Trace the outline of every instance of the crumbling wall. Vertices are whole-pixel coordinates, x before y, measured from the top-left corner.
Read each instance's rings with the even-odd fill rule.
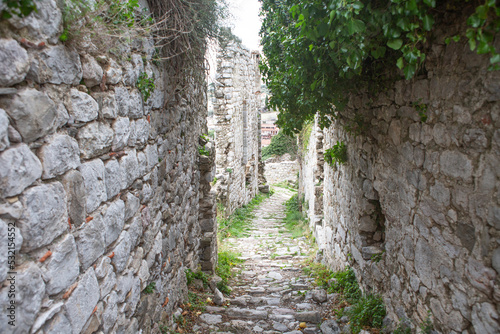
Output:
[[[159,324],[166,324],[186,291],[185,269],[198,267],[202,232],[209,232],[214,213],[214,201],[206,175],[212,167],[213,158],[199,157],[200,135],[206,131],[206,102],[205,83],[187,76],[185,88],[175,93],[168,85],[171,75],[168,68],[153,62],[153,49],[151,39],[136,40],[124,45],[120,58],[94,47],[92,56],[84,48],[75,50],[58,41],[62,32],[61,11],[55,0],[36,1],[38,12],[22,20],[14,18],[1,25],[3,37],[0,41],[0,229],[0,277],[1,333],[139,333],[160,333]],[[144,72],[155,77],[155,90],[146,102],[136,86],[139,75]],[[200,218],[208,223],[200,227]]]
[[[297,174],[299,170],[299,167],[296,160],[291,161],[271,162],[264,164],[264,174],[265,178],[270,185],[284,182],[289,183],[297,183]]]
[[[329,149],[339,140],[347,144],[348,162],[334,166],[324,165],[324,219],[321,227],[324,238],[324,259],[333,269],[343,269],[347,264],[354,268],[363,288],[383,295],[389,316],[394,320],[412,318],[414,325],[423,322],[430,310],[435,329],[444,333],[497,333],[500,327],[498,306],[500,302],[500,249],[499,245],[500,213],[500,72],[487,71],[489,59],[471,52],[466,42],[443,44],[444,36],[433,36],[434,43],[428,52],[424,70],[412,81],[398,81],[386,91],[375,95],[365,93],[350,97],[348,108],[332,126],[324,131],[324,148]],[[358,135],[344,129],[355,121],[345,116],[357,114],[356,124],[363,124]],[[461,31],[456,19],[439,31],[448,33]],[[314,183],[310,172],[304,182]]]
[[[214,113],[217,122],[216,139],[216,154],[218,200],[225,205],[227,213],[231,213],[237,208],[249,202],[258,193],[259,179],[260,145],[260,114],[262,103],[260,96],[261,78],[258,66],[259,60],[259,54],[255,52],[250,52],[241,46],[232,43],[221,49],[218,56],[217,79],[215,93]]]

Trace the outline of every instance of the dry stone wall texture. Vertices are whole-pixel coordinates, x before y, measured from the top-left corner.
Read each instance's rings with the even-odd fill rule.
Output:
[[[182,93],[175,95],[168,87],[169,71],[152,63],[153,50],[150,40],[134,41],[133,45],[123,45],[128,52],[116,58],[104,50],[95,50],[93,55],[68,47],[57,40],[62,31],[61,11],[55,0],[37,1],[38,12],[24,20],[14,19],[2,24],[2,31],[7,34],[0,39],[0,82],[2,94],[0,101],[0,300],[2,318],[0,333],[139,333],[159,332],[158,323],[166,322],[186,292],[185,268],[196,269],[200,261],[208,269],[213,269],[212,255],[215,243],[209,240],[214,229],[214,196],[209,193],[214,150],[209,157],[199,157],[200,134],[206,131],[206,100],[205,85],[191,78]],[[143,72],[155,77],[155,90],[145,103],[136,85],[137,77]],[[7,323],[7,315],[15,315],[15,327]],[[12,304],[16,310],[6,308]]]
[[[215,91],[214,112],[217,124],[216,137],[216,159],[218,186],[218,198],[226,207],[226,212],[231,213],[237,208],[249,202],[258,193],[259,179],[259,165],[261,152],[260,135],[260,115],[262,104],[260,96],[261,78],[258,66],[259,60],[259,53],[251,52],[239,45],[232,43],[222,49],[218,57],[217,77]]]
[[[289,183],[293,183],[297,182],[297,174],[299,170],[299,166],[296,160],[291,161],[271,162],[266,162],[264,165],[264,174],[265,178],[270,185],[285,182]]]
[[[325,163],[324,180],[324,220],[316,230],[325,261],[335,270],[351,264],[365,290],[372,290],[383,295],[389,315],[394,320],[410,318],[418,325],[431,313],[435,329],[443,333],[499,333],[500,280],[500,72],[487,72],[488,57],[478,56],[464,43],[433,44],[426,61],[425,73],[410,81],[399,81],[390,89],[373,97],[365,93],[351,98],[346,113],[362,115],[365,126],[357,137],[343,129],[346,123],[337,122],[325,130],[323,142],[325,150],[341,140],[347,144],[348,163],[333,167]],[[313,185],[314,156],[301,166],[305,195],[310,202],[315,195]],[[416,106],[425,109],[428,119],[422,121]],[[321,141],[313,135],[310,141]]]

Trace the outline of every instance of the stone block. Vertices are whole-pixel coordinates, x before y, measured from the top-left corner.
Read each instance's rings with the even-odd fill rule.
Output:
[[[75,282],[80,272],[80,266],[75,241],[73,235],[69,234],[58,244],[54,246],[52,255],[51,255],[42,268],[42,276],[46,284],[46,290],[49,295],[54,295],[67,289],[71,284]]]
[[[157,146],[155,144],[153,145],[148,145],[145,150],[147,159],[148,172],[152,169],[153,169],[156,164],[158,164],[159,157],[158,154]]]
[[[129,108],[129,112],[128,116],[131,118],[136,119],[140,118],[144,116],[144,109],[142,96],[139,90],[135,89],[130,92],[129,102],[128,100]]]
[[[145,119],[139,119],[135,121],[135,134],[136,140],[135,144],[139,147],[143,147],[147,142],[149,138],[150,128],[150,123]],[[130,141],[129,144],[130,146]]]
[[[66,196],[63,185],[58,182],[44,184],[26,190],[20,198],[20,200],[24,208],[19,224],[24,240],[23,247],[24,251],[30,251],[48,245],[56,238],[68,229],[68,220],[67,211]]]
[[[434,185],[430,187],[430,195],[438,202],[446,206],[450,205],[450,192],[448,188],[440,182],[436,181]]]
[[[57,134],[48,139],[48,143],[41,148],[39,152],[39,156],[42,162],[43,170],[42,178],[49,179],[63,174],[68,170],[77,168],[80,164],[80,153],[77,141],[73,138],[66,135]]]
[[[102,82],[103,76],[103,70],[97,61],[91,55],[86,55],[81,58],[82,64],[82,71],[84,82],[87,87],[93,87],[98,85]]]
[[[125,199],[126,203],[125,214],[125,219],[126,221],[133,217],[138,211],[140,206],[140,202],[138,198],[132,194],[128,192],[126,195]]]
[[[143,229],[142,222],[140,217],[134,217],[132,222],[128,230],[130,237],[132,247],[135,247],[139,242],[141,235],[142,237]]]
[[[26,76],[30,67],[30,64],[28,54],[26,50],[20,46],[18,42],[12,39],[0,39],[0,86],[7,87],[22,82]]]
[[[429,288],[432,288],[432,283],[434,276],[434,272],[432,263],[434,258],[438,256],[438,255],[434,253],[428,242],[421,237],[418,241],[416,246],[415,253],[415,258],[414,262],[416,271],[420,280],[424,284]]]
[[[0,109],[0,151],[4,150],[10,146],[8,133],[9,125],[9,120],[6,113],[3,109]]]
[[[131,130],[130,127],[130,122],[129,118],[124,117],[120,117],[113,122],[113,128],[115,135],[113,140],[112,149],[114,151],[119,151],[125,148],[128,143]]]
[[[114,255],[112,259],[112,262],[115,268],[117,273],[122,272],[125,268],[128,260],[130,256],[131,247],[131,243],[130,236],[128,231],[122,231],[119,239],[113,251]]]
[[[37,83],[42,84],[46,83],[75,85],[79,84],[82,78],[82,68],[79,56],[77,52],[71,51],[63,45],[58,45],[54,46],[49,46],[35,55],[28,73],[27,77]]]
[[[139,171],[139,175],[145,175],[148,171],[148,167],[146,154],[143,152],[139,151],[137,154],[138,167]]]
[[[464,154],[457,151],[445,151],[440,155],[440,159],[441,172],[446,175],[455,178],[459,178],[467,181],[471,179],[473,168],[471,160]]]
[[[130,98],[130,94],[127,88],[121,87],[115,87],[115,96],[117,108],[117,112],[119,116],[128,117],[129,115],[130,103],[131,99]]]
[[[111,203],[105,213],[103,217],[104,228],[105,242],[106,247],[116,240],[120,235],[125,223],[124,219],[125,207],[125,203],[120,199]]]
[[[72,334],[79,334],[87,321],[90,317],[95,307],[99,300],[100,295],[99,290],[99,285],[95,275],[94,269],[90,268],[82,277],[78,283],[78,285],[66,302],[65,306],[65,310],[72,327]]]
[[[65,313],[61,311],[48,321],[43,328],[45,331],[45,333],[71,333],[72,329],[71,324]]]
[[[15,285],[16,292],[15,295],[15,316],[16,314],[15,328],[7,324],[7,317],[0,325],[0,331],[3,333],[19,334],[30,333],[30,329],[34,323],[37,316],[41,308],[42,302],[45,292],[45,284],[42,278],[40,270],[35,263],[31,263],[15,270],[17,271]],[[0,293],[0,302],[3,308],[9,304],[8,292],[8,288],[3,288]],[[6,313],[2,312],[3,316]]]
[[[117,282],[115,290],[117,293],[117,302],[122,304],[125,300],[127,295],[130,291],[131,290],[134,283],[134,277],[132,273],[131,272],[127,272],[127,273],[117,278]]]
[[[121,158],[120,160],[120,164],[125,174],[126,183],[126,187],[127,187],[131,186],[134,181],[139,177],[139,171],[137,157],[135,149],[130,151],[127,151],[127,155]]]
[[[38,42],[46,40],[52,44],[57,44],[62,31],[62,15],[60,10],[58,7],[56,0],[39,0],[40,4],[37,4],[37,10],[25,18],[13,17],[8,22],[18,29],[23,29],[27,35],[22,35],[30,39],[34,39],[33,42]]]
[[[72,224],[78,227],[85,221],[87,215],[86,208],[86,194],[84,180],[82,174],[76,170],[72,170],[64,175],[62,182],[64,186],[66,192],[67,198],[67,203],[69,215]]]
[[[58,302],[49,307],[49,309],[38,316],[31,330],[32,333],[35,333],[51,319],[61,310],[64,304],[63,302]],[[71,331],[71,327],[68,320],[67,324],[68,324],[67,330],[68,328],[68,333],[72,332]]]
[[[377,226],[378,226],[376,221],[369,216],[368,215],[361,217],[359,220],[359,230],[363,232],[374,232],[377,230]]]
[[[125,188],[125,176],[122,168],[117,160],[109,160],[105,165],[105,178],[107,198],[110,199],[117,195],[121,189]]]
[[[117,118],[117,106],[115,97],[115,93],[105,92],[99,92],[92,95],[98,104],[99,108],[99,116],[103,118],[112,119]]]
[[[88,213],[92,212],[99,207],[102,202],[107,200],[106,188],[105,183],[105,168],[103,163],[101,159],[96,159],[83,164],[79,168],[83,178],[87,196],[86,208]]]
[[[70,92],[69,100],[66,106],[70,113],[73,117],[75,121],[84,122],[89,122],[98,118],[99,105],[96,100],[86,93],[80,91],[74,88],[72,88]]]
[[[42,174],[42,166],[39,160],[31,151],[26,144],[22,144],[9,148],[0,154],[0,195],[3,197],[8,197],[18,195],[37,180]]]
[[[82,229],[78,231],[76,242],[80,264],[81,264],[82,270],[85,270],[92,264],[102,255],[104,254],[105,248],[104,224],[101,214],[95,216],[92,220],[84,225]]]
[[[122,79],[122,70],[119,64],[117,63],[112,59],[110,59],[108,63],[106,70],[105,68],[106,79],[106,83],[109,84],[115,85],[119,83]]]
[[[14,124],[13,125],[20,134],[25,142],[31,142],[52,132],[55,126],[57,118],[57,106],[46,94],[31,88],[27,88],[20,91],[14,95],[12,99],[5,98],[0,101],[0,103],[9,115]]]
[[[100,122],[92,122],[85,126],[80,129],[77,135],[78,143],[79,143],[82,156],[82,158],[87,159],[93,158],[103,154],[109,152],[112,147],[113,140],[114,136],[114,131],[106,123]]]
[[[70,118],[67,110],[64,104],[63,103],[59,103],[57,106],[57,116],[55,124],[55,128],[58,129],[62,127],[67,124]]]
[[[112,291],[106,299],[106,306],[103,313],[102,318],[103,332],[108,333],[109,331],[114,325],[116,321],[118,314],[117,300],[117,296],[116,292]]]

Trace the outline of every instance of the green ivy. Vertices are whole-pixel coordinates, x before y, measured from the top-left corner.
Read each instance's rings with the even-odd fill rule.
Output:
[[[8,19],[14,16],[23,17],[30,15],[33,11],[37,12],[37,8],[34,0],[2,0],[6,7],[1,11],[0,16],[3,19]]]
[[[146,72],[142,72],[138,77],[136,85],[139,90],[141,93],[145,102],[148,100],[152,92],[154,91],[155,87],[154,81],[155,79],[154,75],[150,78]]]
[[[336,141],[338,142],[331,148],[325,150],[324,155],[325,161],[333,167],[336,163],[343,164],[347,162],[347,148],[344,142],[340,142]]]
[[[362,0],[333,0],[326,2],[322,0],[301,1],[297,0],[262,0],[263,25],[260,31],[265,59],[260,65],[265,82],[271,93],[267,108],[279,110],[277,125],[288,134],[300,132],[305,122],[310,121],[318,113],[320,127],[329,126],[338,113],[344,109],[350,92],[355,92],[362,87],[382,88],[384,82],[392,82],[398,74],[394,69],[399,68],[407,80],[413,78],[420,69],[426,57],[423,46],[428,40],[429,33],[434,27],[435,16],[447,9],[444,3],[436,10],[436,0],[396,0],[384,1]],[[477,53],[491,53],[491,63],[496,68],[500,60],[493,45],[494,33],[499,31],[498,9],[494,0],[484,0],[484,5],[478,6],[475,13],[466,21],[471,27],[467,33],[472,48],[477,48]]]

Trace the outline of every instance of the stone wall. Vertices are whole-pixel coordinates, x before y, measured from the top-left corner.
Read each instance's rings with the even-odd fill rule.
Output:
[[[310,128],[310,135],[305,138],[299,137],[299,186],[299,198],[304,198],[304,204],[302,209],[309,219],[309,226],[314,235],[321,250],[324,243],[324,237],[322,219],[323,221],[323,197],[324,181],[323,132],[319,125],[316,118],[313,123],[307,126],[306,130]]]
[[[185,269],[198,267],[201,246],[208,253],[215,246],[202,245],[201,234],[213,232],[214,197],[210,195],[209,175],[213,158],[199,157],[200,134],[206,131],[206,101],[205,84],[190,78],[183,92],[175,94],[168,87],[170,72],[163,66],[153,65],[151,41],[146,38],[123,46],[123,57],[117,58],[104,50],[94,49],[92,56],[83,48],[78,51],[58,42],[62,27],[61,12],[55,0],[36,1],[39,12],[23,20],[13,19],[0,25],[4,36],[0,41],[0,115],[0,244],[3,248],[0,252],[0,301],[2,318],[0,333],[139,333],[159,333],[159,323],[167,324],[176,306],[183,299],[186,289]],[[144,72],[155,77],[156,89],[145,103],[136,85],[137,77]],[[205,267],[213,268],[208,259],[201,256]],[[143,290],[154,283],[156,287],[149,292]],[[11,316],[14,326],[8,324],[7,315]]]
[[[231,213],[237,208],[247,203],[257,194],[259,185],[260,139],[260,114],[262,103],[260,96],[261,78],[258,66],[259,62],[259,53],[251,52],[239,45],[232,43],[220,50],[218,57],[217,77],[215,92],[214,114],[217,122],[216,139],[216,154],[218,200],[225,205],[227,213]]]
[[[284,182],[297,183],[297,174],[299,170],[299,166],[296,160],[291,161],[273,162],[264,164],[264,174],[265,178],[270,185],[279,183]]]
[[[432,36],[435,43],[428,52],[423,73],[410,81],[398,81],[385,92],[374,96],[363,94],[350,98],[349,106],[343,115],[361,115],[365,125],[358,137],[344,130],[350,119],[343,118],[324,131],[323,145],[326,150],[340,140],[347,144],[348,162],[337,166],[324,165],[324,218],[316,233],[324,236],[318,239],[326,263],[337,270],[349,265],[353,267],[363,288],[383,295],[389,315],[393,320],[409,318],[415,324],[422,323],[430,310],[435,329],[443,333],[498,333],[500,296],[500,196],[500,72],[487,71],[489,57],[474,54],[464,42],[444,45],[442,36]],[[305,160],[302,167],[302,182],[309,203],[314,200],[312,186],[316,181],[313,171],[318,161],[312,157]],[[451,18],[450,25],[438,29],[452,35],[460,29],[455,22],[463,22],[462,18]],[[426,110],[427,120],[422,121],[416,107]],[[312,134],[310,146],[319,143],[322,139]]]

